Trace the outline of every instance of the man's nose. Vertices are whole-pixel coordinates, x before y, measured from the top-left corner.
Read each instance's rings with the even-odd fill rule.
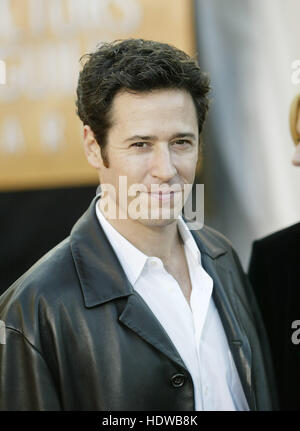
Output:
[[[175,176],[177,171],[173,163],[171,151],[168,147],[163,146],[156,148],[153,152],[151,163],[151,175],[159,179],[164,182],[167,182]]]
[[[296,147],[295,152],[293,157],[292,162],[295,166],[300,166],[300,144],[298,143]]]

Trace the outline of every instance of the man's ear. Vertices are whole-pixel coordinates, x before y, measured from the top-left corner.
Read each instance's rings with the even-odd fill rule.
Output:
[[[100,169],[103,165],[103,161],[102,159],[100,147],[98,143],[90,126],[86,125],[85,125],[83,129],[83,142],[85,154],[90,165],[96,169]]]

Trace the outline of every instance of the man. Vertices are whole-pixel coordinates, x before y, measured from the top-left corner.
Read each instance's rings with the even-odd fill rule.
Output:
[[[294,225],[274,233],[262,239],[254,241],[249,266],[249,277],[255,292],[262,313],[269,338],[274,365],[274,370],[278,385],[279,405],[281,410],[300,410],[299,386],[300,378],[300,349],[298,340],[293,338],[293,334],[297,329],[296,321],[300,319],[299,309],[300,299],[299,283],[300,275],[299,255],[300,241],[300,222]],[[291,135],[296,146],[292,162],[296,166],[300,166],[300,93],[294,99],[291,105],[290,118]]]
[[[272,371],[264,329],[252,292],[237,257],[230,244],[222,235],[206,227],[198,231],[190,231],[180,214],[184,201],[183,192],[193,184],[198,157],[199,138],[207,110],[209,82],[196,63],[182,51],[166,44],[141,40],[126,40],[102,45],[88,58],[80,74],[77,91],[78,113],[84,125],[83,142],[88,161],[98,172],[102,191],[74,227],[69,237],[51,251],[10,287],[1,299],[0,317],[6,326],[6,343],[1,346],[1,409],[62,410],[268,410],[274,408]]]

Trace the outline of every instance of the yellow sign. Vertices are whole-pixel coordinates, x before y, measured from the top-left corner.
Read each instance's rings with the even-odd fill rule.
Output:
[[[192,0],[12,0],[0,0],[0,70],[2,78],[0,82],[0,190],[12,190],[70,185],[91,184],[98,182],[96,174],[86,161],[81,144],[82,136],[82,125],[76,114],[75,104],[77,79],[80,68],[79,58],[85,53],[94,51],[98,44],[105,41],[133,37],[138,37],[171,43],[189,53],[195,55]]]

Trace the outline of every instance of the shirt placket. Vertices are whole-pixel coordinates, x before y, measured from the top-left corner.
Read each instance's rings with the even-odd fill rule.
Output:
[[[202,409],[205,410],[209,407],[209,387],[205,373],[205,371],[201,365],[201,338],[206,319],[211,297],[212,287],[210,278],[203,273],[203,269],[198,263],[197,266],[191,267],[190,272],[191,280],[193,288],[191,298],[191,308],[193,317],[194,327],[195,342],[197,355],[199,375],[200,377],[200,382]]]

